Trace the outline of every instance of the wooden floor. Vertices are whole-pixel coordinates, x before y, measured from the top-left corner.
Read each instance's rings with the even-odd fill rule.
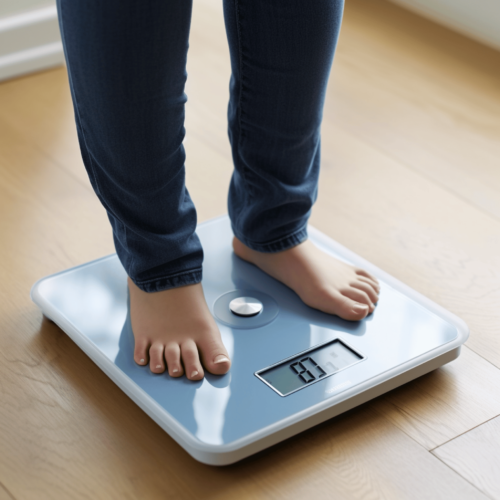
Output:
[[[323,128],[322,173],[319,198],[311,221],[318,228],[464,319],[472,332],[459,360],[418,380],[253,457],[227,468],[212,468],[195,462],[124,394],[55,325],[45,320],[29,298],[30,287],[38,278],[114,251],[107,218],[91,189],[80,158],[65,70],[57,69],[0,84],[0,499],[291,499],[451,499],[500,498],[500,54],[380,0],[349,0],[328,93]],[[229,60],[220,2],[196,0],[189,58],[187,128],[188,184],[202,220],[224,213],[232,166],[226,131]]]

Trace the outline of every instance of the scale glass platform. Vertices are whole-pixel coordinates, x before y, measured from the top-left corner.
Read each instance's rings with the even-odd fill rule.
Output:
[[[196,382],[151,373],[148,367],[138,366],[133,360],[133,340],[127,298],[126,274],[115,254],[42,279],[32,287],[32,299],[118,386],[194,458],[207,464],[220,465],[230,464],[292,436],[429,372],[458,357],[461,346],[468,338],[468,328],[460,319],[313,228],[309,228],[309,238],[324,251],[374,274],[381,283],[380,299],[375,312],[360,322],[349,322],[307,307],[293,291],[233,254],[231,247],[232,233],[228,216],[198,225],[198,231],[205,253],[203,285],[207,302],[220,328],[223,340],[232,360],[231,372],[223,376],[206,375],[203,380]]]

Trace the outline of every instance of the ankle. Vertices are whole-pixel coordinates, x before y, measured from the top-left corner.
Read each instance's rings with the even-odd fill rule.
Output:
[[[233,238],[232,245],[234,253],[239,257],[245,260],[248,260],[250,253],[255,251],[252,250],[243,243],[235,236]]]

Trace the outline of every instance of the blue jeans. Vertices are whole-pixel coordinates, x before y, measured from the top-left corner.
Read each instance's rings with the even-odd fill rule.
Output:
[[[143,290],[150,292],[201,282],[203,251],[196,233],[196,211],[185,185],[184,119],[186,68],[192,0],[58,0],[59,17],[82,157],[95,192],[106,209],[112,226],[116,251],[128,275]],[[246,246],[261,252],[278,252],[299,244],[307,237],[307,220],[316,197],[320,162],[320,128],[326,88],[341,23],[344,0],[223,0],[225,22],[231,60],[230,99],[228,109],[228,131],[234,166],[229,192],[228,207],[234,233]]]

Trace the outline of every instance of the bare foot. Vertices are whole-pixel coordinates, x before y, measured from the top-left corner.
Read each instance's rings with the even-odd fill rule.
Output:
[[[349,265],[323,252],[308,240],[290,249],[275,253],[264,253],[255,251],[249,248],[236,238],[233,238],[233,247],[235,254],[241,258],[252,263],[268,274],[280,281],[296,292],[303,301],[309,306],[327,313],[337,315],[347,320],[361,320],[374,310],[380,289],[377,279],[364,270]]]
[[[201,284],[190,285],[153,293],[147,293],[138,288],[129,277],[128,284],[130,295],[131,321],[135,340],[134,361],[140,365],[145,365],[149,363],[151,371],[155,373],[163,373],[167,367],[170,377],[181,377],[185,372],[188,379],[199,380],[204,377],[204,368],[211,373],[221,375],[228,371],[231,363],[227,352],[222,342],[219,330],[207,306]]]

